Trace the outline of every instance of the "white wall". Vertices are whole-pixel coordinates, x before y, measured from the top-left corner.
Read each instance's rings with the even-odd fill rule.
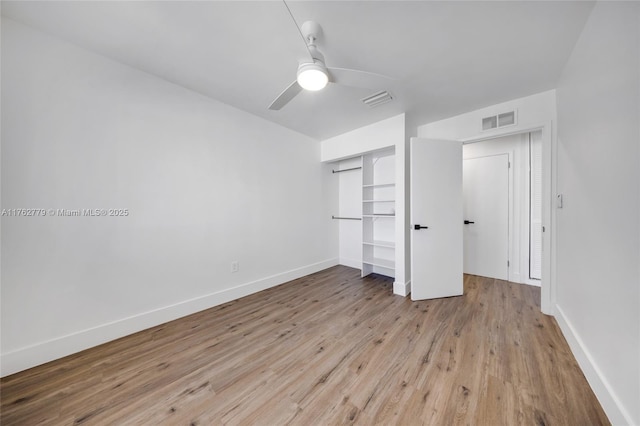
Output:
[[[638,268],[640,249],[639,229],[640,225],[640,172],[639,85],[640,3],[605,2],[596,4],[563,72],[557,89],[558,101],[558,191],[564,195],[564,208],[557,210],[557,318],[586,376],[612,422],[616,424],[640,424],[640,274]]]
[[[131,213],[126,217],[2,217],[2,286],[1,291],[2,375],[8,374],[337,264],[337,226],[331,218],[338,194],[328,165],[321,165],[319,142],[157,78],[60,41],[9,20],[2,19],[2,208],[82,209],[87,208],[126,208]],[[233,260],[240,261],[240,272],[230,273]]]
[[[395,280],[394,287],[394,293],[407,296],[410,286],[408,273],[409,269],[408,258],[410,252],[409,241],[408,216],[408,190],[407,186],[408,174],[408,156],[407,143],[405,139],[405,113],[322,141],[321,156],[323,162],[334,162],[384,148],[395,147],[395,158],[396,216]]]
[[[509,133],[516,133],[526,131],[555,120],[556,97],[555,90],[540,93],[487,107],[446,119],[418,126],[418,137],[438,139],[447,139],[463,141],[482,138],[487,139]],[[516,125],[484,131],[482,129],[482,118],[513,110],[517,110],[517,121]]]
[[[401,114],[351,131],[322,141],[321,146],[321,158],[323,162],[334,161],[389,147],[395,146],[399,143],[398,138],[400,134],[404,135],[405,115]]]

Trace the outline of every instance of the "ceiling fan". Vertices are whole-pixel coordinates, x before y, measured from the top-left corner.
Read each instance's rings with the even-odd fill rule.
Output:
[[[316,43],[322,35],[322,27],[314,21],[307,21],[299,28],[285,1],[287,9],[306,44],[310,59],[299,64],[295,80],[285,89],[281,92],[268,108],[272,110],[279,110],[289,102],[299,93],[303,90],[316,91],[321,90],[329,83],[333,83],[348,86],[375,90],[381,89],[393,79],[384,75],[346,68],[326,67],[324,56],[318,49]]]

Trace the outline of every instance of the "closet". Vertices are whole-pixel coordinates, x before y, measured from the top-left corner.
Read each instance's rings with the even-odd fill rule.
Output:
[[[395,180],[395,152],[393,148],[387,148],[337,162],[333,172],[339,176],[339,214],[332,217],[341,222],[339,226],[340,239],[340,263],[360,269],[363,277],[370,274],[375,273],[395,278],[396,189]]]

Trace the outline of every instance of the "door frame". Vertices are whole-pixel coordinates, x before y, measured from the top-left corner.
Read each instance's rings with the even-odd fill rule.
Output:
[[[522,126],[517,130],[504,129],[495,131],[490,134],[478,134],[469,138],[458,140],[464,144],[474,143],[506,136],[528,133],[535,131],[542,131],[542,224],[544,228],[542,250],[542,274],[540,282],[541,288],[541,311],[548,315],[554,315],[556,302],[556,217],[552,194],[557,190],[556,173],[552,172],[557,166],[557,139],[552,121],[538,123],[534,123]]]
[[[478,144],[488,143],[510,137],[514,139],[515,144],[504,148],[496,148],[463,155],[463,160],[481,158],[498,155],[507,155],[510,166],[508,172],[508,204],[509,208],[508,229],[508,260],[510,264],[508,268],[508,281],[541,287],[540,279],[531,279],[529,275],[530,263],[530,245],[531,241],[530,234],[530,197],[525,196],[530,192],[530,173],[525,172],[529,170],[530,156],[530,135],[542,133],[538,131],[519,133],[479,141]],[[520,154],[524,155],[524,144],[526,144],[528,162],[524,163],[520,158]],[[475,141],[465,145],[476,145]],[[526,170],[519,169],[519,167],[526,168]]]

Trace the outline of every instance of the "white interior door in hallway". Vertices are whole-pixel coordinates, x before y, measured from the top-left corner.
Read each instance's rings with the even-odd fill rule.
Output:
[[[509,158],[507,154],[464,159],[463,172],[464,218],[464,264],[463,268],[465,273],[504,280],[508,280],[509,240]]]

